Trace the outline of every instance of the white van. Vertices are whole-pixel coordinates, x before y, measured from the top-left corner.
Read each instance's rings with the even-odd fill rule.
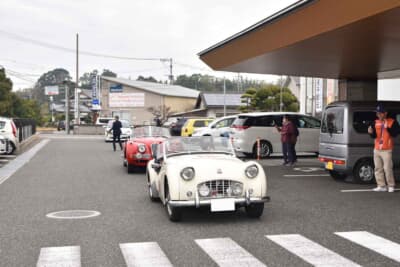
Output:
[[[95,125],[101,125],[106,126],[110,120],[111,120],[115,119],[111,117],[98,117],[96,120]]]
[[[202,127],[194,130],[194,132],[192,136],[211,136],[220,137],[221,135],[225,135],[226,133],[230,131],[230,127],[237,117],[237,115],[232,115],[223,117],[215,119],[212,123],[211,121],[207,127]]]
[[[12,119],[10,118],[0,117],[0,134],[4,137],[9,140],[9,149],[7,153],[8,154],[13,154],[16,150],[18,148],[19,144],[17,136],[17,128]]]
[[[231,126],[230,136],[232,139],[235,150],[246,155],[256,157],[257,155],[257,139],[260,138],[260,157],[263,158],[269,157],[273,153],[282,153],[281,137],[280,133],[276,130],[275,126],[281,126],[283,116],[287,114],[297,126],[299,131],[296,147],[296,152],[303,152],[318,153],[320,126],[320,120],[314,117],[308,115],[291,112],[258,112],[254,113],[247,113],[239,114],[237,118]]]

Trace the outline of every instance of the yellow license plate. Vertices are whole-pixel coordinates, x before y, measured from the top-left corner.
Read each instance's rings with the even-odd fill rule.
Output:
[[[333,162],[326,162],[325,167],[325,168],[329,170],[333,170]]]

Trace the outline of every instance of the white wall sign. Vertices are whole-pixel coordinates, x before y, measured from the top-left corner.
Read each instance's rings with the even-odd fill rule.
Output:
[[[317,78],[315,81],[315,111],[318,112],[322,112],[323,104],[323,79]]]
[[[59,87],[56,85],[52,86],[45,86],[45,95],[58,95],[59,93]]]
[[[110,93],[109,96],[109,107],[144,107],[145,103],[145,94],[143,93]]]

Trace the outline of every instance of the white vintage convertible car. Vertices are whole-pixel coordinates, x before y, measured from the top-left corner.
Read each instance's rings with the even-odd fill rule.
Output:
[[[260,217],[264,209],[264,202],[270,201],[267,195],[267,180],[262,166],[254,161],[244,162],[236,157],[230,140],[225,137],[218,137],[204,136],[202,137],[182,137],[170,138],[159,144],[154,144],[152,148],[153,152],[153,159],[147,165],[147,173],[149,197],[153,201],[160,199],[165,206],[170,221],[180,221],[182,212],[182,208],[206,206],[210,207],[211,212],[232,211],[244,206],[249,217]]]

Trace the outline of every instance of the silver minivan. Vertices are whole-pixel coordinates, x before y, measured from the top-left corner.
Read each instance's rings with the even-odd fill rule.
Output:
[[[374,174],[373,152],[374,146],[374,141],[367,132],[368,127],[376,120],[376,114],[375,110],[378,102],[374,101],[364,102],[335,102],[328,105],[325,109],[322,117],[320,134],[319,155],[319,161],[324,163],[324,167],[328,170],[331,176],[335,179],[339,179],[352,178],[354,182],[361,183],[371,183],[375,181]],[[388,117],[395,119],[400,123],[400,103],[391,101],[378,101],[383,104],[388,111]],[[395,167],[398,167],[400,160],[400,135],[395,138],[395,147],[393,153],[393,162]]]

